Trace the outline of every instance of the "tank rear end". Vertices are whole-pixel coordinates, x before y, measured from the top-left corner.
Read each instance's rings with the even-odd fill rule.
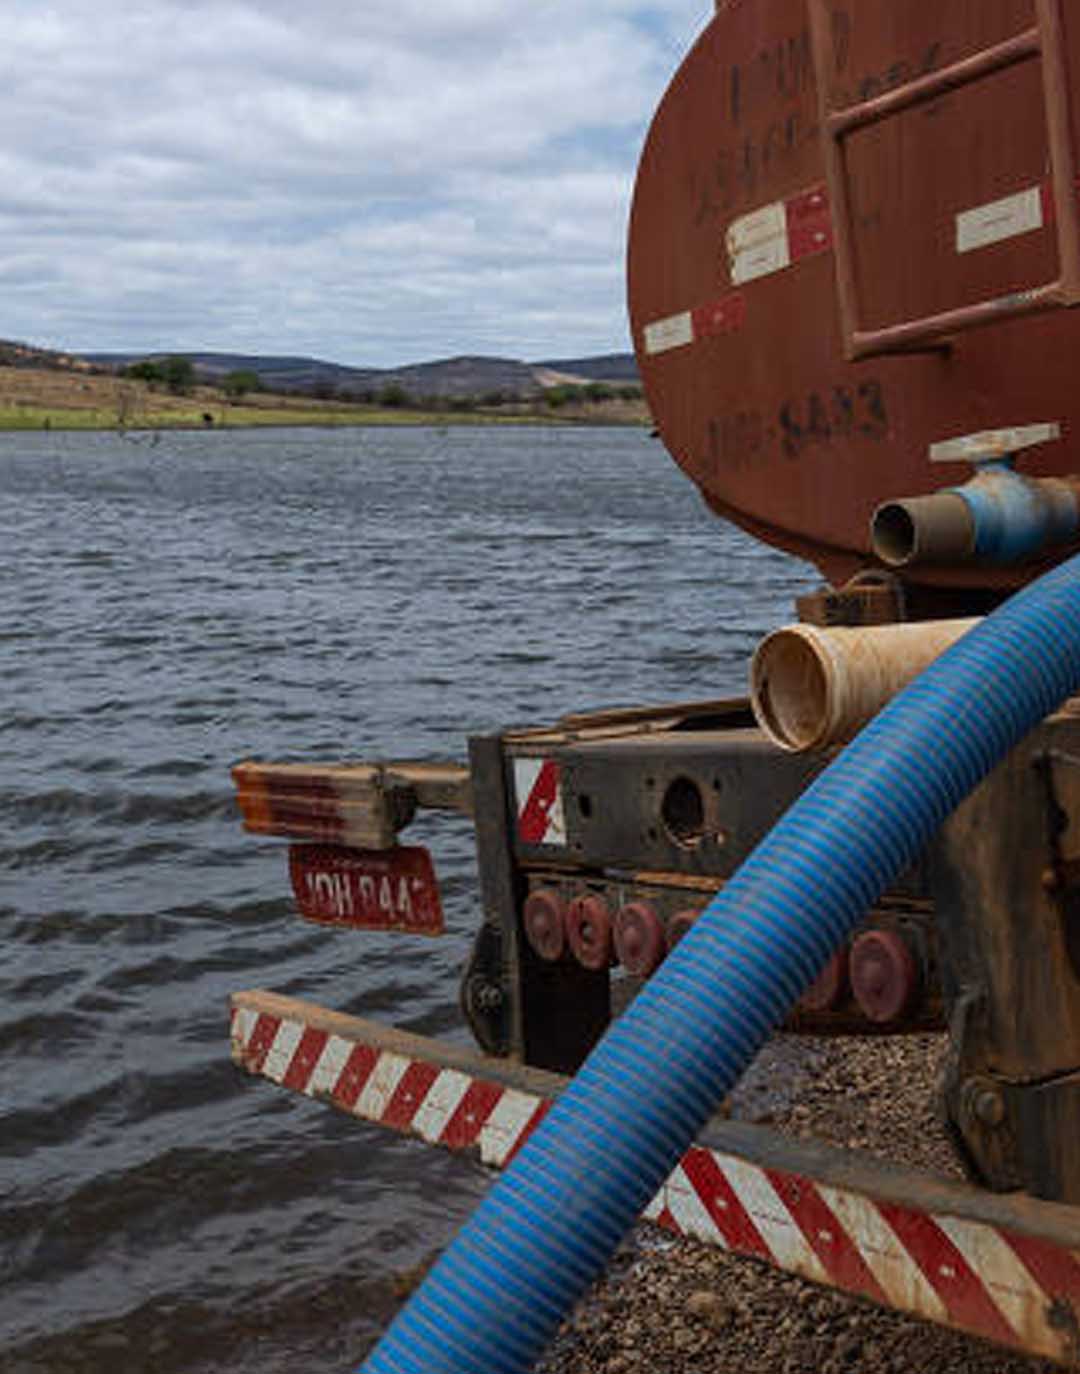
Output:
[[[1080,139],[1080,14],[1054,0],[863,0],[839,5],[816,0],[762,0],[752,5],[723,2],[677,74],[657,111],[641,160],[629,235],[629,302],[635,349],[655,423],[666,446],[715,511],[772,544],[812,561],[834,587],[869,569],[891,566],[872,543],[872,519],[881,506],[958,487],[973,475],[965,453],[948,442],[989,431],[1043,433],[1017,460],[1024,477],[1068,476],[1078,469],[1072,446],[1080,421],[1080,392],[1071,381],[1079,343],[1077,210],[1075,150]],[[933,554],[905,565],[899,577],[929,614],[978,610],[1027,580],[1064,550],[1037,545],[1008,560]]]

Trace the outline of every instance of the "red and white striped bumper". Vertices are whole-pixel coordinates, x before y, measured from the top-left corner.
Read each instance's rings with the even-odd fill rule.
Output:
[[[788,1139],[762,1128],[731,1121],[714,1127],[688,1151],[644,1214],[664,1227],[905,1312],[1080,1367],[1080,1209],[984,1192],[860,1160],[839,1151]],[[488,1165],[501,1167],[513,1157],[567,1080],[472,1053],[265,992],[245,992],[232,998],[232,1054],[240,1067],[365,1119],[449,1148],[473,1150]]]

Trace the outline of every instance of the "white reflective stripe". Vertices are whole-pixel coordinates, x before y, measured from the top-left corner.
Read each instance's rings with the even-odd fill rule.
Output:
[[[733,220],[726,231],[726,243],[729,256],[733,257],[739,253],[745,252],[780,237],[786,240],[788,234],[786,204],[782,201],[770,204]]]
[[[457,1109],[473,1081],[470,1076],[455,1070],[441,1071],[434,1081],[412,1121],[412,1129],[431,1144],[437,1142],[451,1117]]]
[[[513,758],[513,773],[515,790],[516,806],[519,815],[524,809],[538,776],[544,760],[540,758]]]
[[[1017,1332],[1026,1332],[1045,1324],[1045,1316],[1050,1306],[1050,1298],[1037,1283],[1012,1249],[997,1232],[984,1224],[947,1217],[935,1217],[936,1223],[952,1242],[990,1295],[1007,1323]]]
[[[544,840],[545,844],[555,846],[565,846],[567,842],[567,834],[562,795],[561,780],[556,795],[548,814]]]
[[[975,461],[1006,456],[1032,446],[1059,439],[1061,435],[1061,425],[1055,421],[1039,424],[983,431],[938,442],[930,446],[930,461],[937,462]]]
[[[244,1007],[238,1009],[235,1014],[232,1025],[232,1034],[234,1043],[245,1049],[248,1047],[259,1018],[259,1013],[249,1008]]]
[[[262,1072],[267,1078],[280,1083],[288,1071],[294,1054],[302,1038],[306,1028],[301,1022],[285,1021],[280,1026],[265,1060]]]
[[[334,1089],[354,1048],[352,1043],[338,1036],[330,1036],[315,1066],[305,1091],[312,1095],[328,1093]]]
[[[642,1217],[646,1220],[657,1222],[666,1205],[666,1199],[668,1183],[665,1183],[655,1195],[643,1212]]]
[[[725,242],[732,284],[739,285],[787,268],[791,263],[786,204],[777,202],[734,220],[727,228]]]
[[[517,813],[520,820],[533,798],[533,792],[538,785],[545,768],[552,770],[555,780],[554,792],[546,809],[542,811],[544,822],[544,831],[538,842],[547,845],[565,846],[567,841],[565,817],[562,795],[561,770],[558,764],[548,758],[522,757],[513,760],[513,771]],[[552,771],[548,771],[547,778],[552,777]]]
[[[790,250],[786,236],[782,239],[776,239],[755,246],[733,257],[730,263],[731,280],[733,285],[737,286],[762,277],[770,275],[785,269],[791,265]]]
[[[541,1098],[512,1089],[507,1089],[498,1102],[480,1132],[479,1142],[481,1158],[484,1163],[497,1166],[501,1165],[513,1149],[522,1133],[532,1118],[540,1102]]]
[[[377,1121],[381,1119],[402,1078],[407,1071],[411,1061],[405,1057],[387,1052],[382,1052],[374,1068],[358,1098],[353,1109],[355,1115],[371,1120]]]
[[[666,1182],[664,1193],[667,1208],[682,1233],[693,1236],[726,1249],[726,1242],[697,1191],[687,1177],[681,1166],[677,1166]]]
[[[1042,191],[1038,186],[960,213],[956,215],[956,252],[962,254],[1036,230],[1043,226]]]
[[[840,1224],[890,1301],[895,1305],[937,1322],[948,1322],[948,1313],[946,1307],[873,1202],[857,1194],[840,1191],[819,1183],[818,1193]]]
[[[646,353],[652,355],[694,343],[694,336],[692,314],[688,311],[646,325],[643,332]]]
[[[724,1175],[780,1267],[822,1282],[828,1282],[828,1275],[783,1201],[763,1171],[757,1167],[727,1156],[722,1163]]]

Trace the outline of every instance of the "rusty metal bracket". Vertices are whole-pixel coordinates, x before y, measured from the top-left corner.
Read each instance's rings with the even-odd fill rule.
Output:
[[[1042,883],[1060,916],[1065,949],[1074,973],[1080,978],[1080,855],[1069,857],[1065,854],[1063,840],[1069,828],[1070,817],[1055,783],[1055,766],[1077,770],[1080,778],[1080,757],[1059,749],[1047,749],[1033,758],[1032,763],[1042,787],[1049,862],[1042,875]]]
[[[868,569],[859,573],[839,588],[825,587],[796,599],[798,618],[803,623],[821,626],[860,626],[898,623],[907,619],[905,587],[898,577],[884,570]]]
[[[939,1087],[939,1116],[968,1179],[999,1192],[1019,1189],[1024,1181],[1020,1164],[1011,1087],[986,1069],[984,1049],[987,1039],[987,998],[984,988],[968,988],[955,1000],[950,1017],[948,1050]]]

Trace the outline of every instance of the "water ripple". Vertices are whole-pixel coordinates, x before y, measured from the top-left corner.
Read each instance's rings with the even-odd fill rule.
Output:
[[[228,1061],[227,1003],[230,990],[260,985],[432,1034],[463,1038],[455,987],[478,918],[474,859],[465,822],[417,824],[439,863],[449,932],[440,942],[327,930],[298,921],[288,887],[285,844],[244,836],[235,814],[228,769],[238,758],[464,757],[466,735],[598,705],[715,696],[741,691],[749,649],[816,577],[710,518],[693,491],[644,432],[569,430],[174,434],[152,448],[111,435],[0,435],[0,483],[7,513],[0,593],[21,618],[0,630],[0,667],[7,703],[0,721],[0,1053],[18,1065],[0,1104],[0,1374],[230,1371],[347,1368],[395,1304],[393,1277],[443,1243],[486,1185],[477,1170],[245,1078]]]

